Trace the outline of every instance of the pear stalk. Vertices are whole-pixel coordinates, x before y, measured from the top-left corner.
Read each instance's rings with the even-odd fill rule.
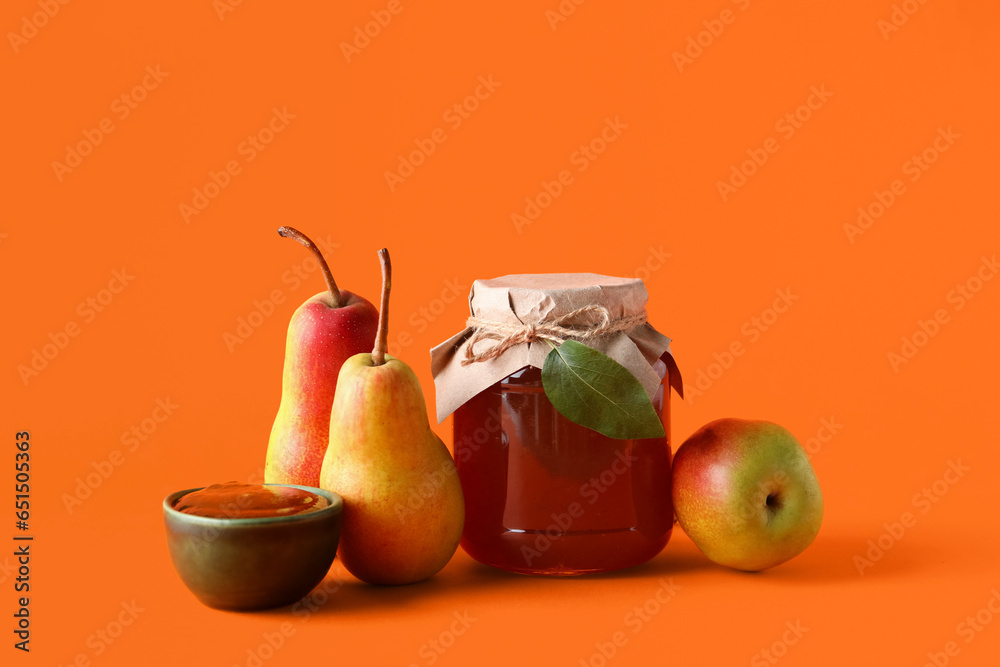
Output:
[[[293,239],[313,252],[322,270],[331,298],[332,308],[340,308],[343,304],[342,296],[337,286],[330,269],[320,250],[305,234],[294,228],[286,226],[281,226],[277,231],[280,236]]]
[[[373,365],[379,366],[384,364],[387,347],[388,322],[389,295],[391,287],[391,263],[388,250],[384,248],[378,251],[378,256],[381,264],[382,276],[382,287],[377,336],[372,354]]]

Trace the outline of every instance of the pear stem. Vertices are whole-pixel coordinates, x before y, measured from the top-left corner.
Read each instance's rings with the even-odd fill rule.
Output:
[[[342,306],[343,299],[334,279],[331,271],[319,248],[306,235],[294,228],[286,226],[278,227],[278,234],[283,237],[291,238],[304,246],[313,252],[322,270],[331,298],[332,308],[338,308]]]
[[[382,287],[378,325],[378,333],[372,355],[373,365],[379,366],[384,364],[387,347],[389,297],[391,286],[391,263],[388,250],[384,248],[378,251],[378,256],[381,264],[382,276]]]

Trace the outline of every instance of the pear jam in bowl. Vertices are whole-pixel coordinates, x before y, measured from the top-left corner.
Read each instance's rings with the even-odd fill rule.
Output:
[[[249,610],[279,607],[294,603],[309,593],[325,576],[335,557],[340,533],[342,502],[338,495],[318,488],[295,485],[229,483],[173,492],[162,502],[168,547],[173,564],[183,582],[200,601],[209,607],[232,610]]]

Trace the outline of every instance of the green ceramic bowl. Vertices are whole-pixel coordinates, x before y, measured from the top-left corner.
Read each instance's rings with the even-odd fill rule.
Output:
[[[179,497],[200,489],[194,488],[171,493],[163,502],[168,547],[174,566],[184,583],[201,602],[210,607],[231,610],[252,610],[285,606],[302,598],[323,580],[335,557],[340,535],[342,500],[337,494],[313,487],[282,484],[325,497],[331,505],[316,511],[291,516],[241,519],[203,517],[178,512],[173,506]]]

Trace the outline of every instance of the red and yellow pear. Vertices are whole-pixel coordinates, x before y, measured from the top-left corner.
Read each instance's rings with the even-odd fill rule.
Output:
[[[306,235],[291,227],[280,227],[279,235],[295,240],[313,252],[326,280],[327,290],[310,297],[294,313],[288,327],[282,383],[281,401],[269,438],[264,475],[266,483],[294,484],[318,487],[322,463],[328,444],[330,415],[339,374],[345,361],[357,353],[369,349],[377,330],[378,312],[369,301],[360,296],[338,288],[329,267],[320,250]]]
[[[820,487],[805,451],[789,431],[777,424],[767,421],[726,418],[708,423],[689,437],[678,449],[673,462],[673,500],[675,513],[683,530],[706,556],[714,562],[744,571],[758,571],[778,565],[798,555],[813,542],[821,526],[824,506]]]

